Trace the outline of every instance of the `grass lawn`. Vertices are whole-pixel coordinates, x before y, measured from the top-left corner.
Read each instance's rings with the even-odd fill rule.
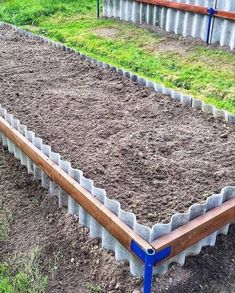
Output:
[[[96,19],[96,0],[5,0],[0,1],[0,20],[12,23],[32,31],[49,37],[54,40],[62,42],[76,49],[97,59],[133,72],[169,87],[203,100],[229,112],[235,113],[235,54],[226,51],[203,46],[187,46],[183,44],[173,50],[169,48],[169,40],[152,33],[145,29],[111,19]]]

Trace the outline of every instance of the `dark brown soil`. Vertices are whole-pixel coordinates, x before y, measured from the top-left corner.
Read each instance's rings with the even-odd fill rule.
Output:
[[[141,279],[130,277],[128,265],[123,262],[118,262],[113,258],[112,253],[102,250],[98,239],[89,239],[87,229],[79,225],[74,219],[67,215],[65,210],[58,209],[58,205],[55,199],[39,186],[14,157],[4,152],[0,149],[0,223],[3,219],[5,211],[12,215],[12,220],[9,225],[7,239],[0,242],[0,262],[11,260],[31,252],[37,244],[41,251],[40,262],[44,274],[49,277],[47,292],[54,293],[95,293],[140,293]],[[154,278],[154,285],[153,292],[167,292],[178,293],[182,292],[193,293],[204,293],[235,292],[235,226],[231,226],[228,236],[220,236],[215,247],[203,249],[200,255],[188,258],[184,267],[172,266],[166,275],[158,278]],[[101,291],[92,291],[87,289],[88,284],[99,286]]]
[[[235,185],[235,127],[173,102],[170,97],[157,94],[153,91],[139,86],[121,77],[117,73],[99,69],[80,59],[73,53],[66,53],[35,41],[20,37],[11,31],[0,29],[0,103],[48,143],[65,158],[84,171],[87,176],[94,180],[96,185],[105,188],[109,197],[119,200],[124,209],[135,213],[141,222],[150,225],[160,221],[167,221],[176,212],[183,212],[194,203],[203,201],[214,192],[219,192],[225,185]]]

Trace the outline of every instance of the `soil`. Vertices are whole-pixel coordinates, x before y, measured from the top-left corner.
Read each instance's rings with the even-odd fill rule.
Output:
[[[40,247],[40,263],[44,274],[48,276],[48,286],[46,292],[55,293],[95,293],[140,293],[142,282],[141,278],[134,278],[130,276],[128,265],[123,262],[117,262],[113,257],[112,252],[102,250],[99,239],[90,239],[86,228],[80,226],[75,219],[66,214],[65,210],[59,209],[56,200],[40,187],[13,156],[3,151],[0,147],[0,223],[3,219],[5,210],[12,216],[8,229],[8,235],[6,241],[0,241],[0,262],[14,260],[30,253],[36,246]],[[215,247],[208,247],[203,249],[201,254],[195,257],[188,257],[184,267],[173,265],[165,276],[154,278],[153,292],[168,292],[175,293],[186,292],[199,293],[235,292],[235,226],[231,226],[228,236],[220,236]],[[94,291],[87,289],[89,284],[97,287],[101,290]]]
[[[148,50],[153,53],[156,54],[160,53],[173,52],[178,52],[176,53],[182,56],[186,56],[185,55],[190,49],[190,47],[185,44],[181,41],[177,40],[168,40],[166,41],[162,41],[158,43],[154,44],[147,45]]]
[[[102,37],[106,37],[110,38],[114,37],[121,32],[120,31],[120,30],[113,28],[99,28],[94,30],[93,29],[93,33],[94,33],[99,36]]]
[[[124,209],[136,213],[139,222],[150,225],[162,221],[167,222],[175,212],[184,212],[194,203],[202,202],[210,195],[228,185],[235,185],[235,126],[226,124],[202,113],[173,102],[170,97],[157,94],[153,91],[133,83],[113,72],[100,69],[80,59],[73,53],[64,52],[33,40],[21,37],[14,32],[6,29],[0,29],[0,103],[25,124],[66,159],[72,162],[73,166],[81,168],[88,177],[94,180],[96,186],[105,188],[109,197],[117,199]]]

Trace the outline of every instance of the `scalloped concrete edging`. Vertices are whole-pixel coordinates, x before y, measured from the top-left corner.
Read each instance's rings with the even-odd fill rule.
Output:
[[[150,243],[158,238],[187,223],[195,218],[220,205],[231,198],[235,197],[235,187],[227,187],[223,188],[220,194],[214,194],[208,198],[204,204],[193,204],[186,213],[177,213],[172,216],[170,222],[166,224],[157,223],[151,227],[142,225],[137,222],[135,214],[122,210],[119,202],[108,198],[105,190],[95,187],[93,181],[84,177],[81,170],[72,168],[71,164],[67,161],[62,160],[60,154],[53,152],[49,145],[43,144],[43,140],[35,135],[33,131],[28,131],[26,126],[21,124],[19,120],[15,118],[0,106],[0,117],[3,117],[10,125],[16,129],[35,146],[45,154],[50,159],[59,166],[89,192],[133,230],[143,238]],[[132,275],[137,276],[143,276],[144,268],[142,264],[129,252],[92,217],[55,183],[29,158],[3,134],[0,133],[0,140],[4,146],[7,146],[10,153],[14,154],[17,159],[20,160],[22,165],[26,167],[29,174],[33,174],[35,179],[41,181],[41,185],[45,188],[49,190],[50,193],[58,198],[59,205],[67,207],[70,214],[78,216],[79,223],[89,228],[91,237],[98,237],[102,239],[102,247],[106,249],[114,251],[116,260],[126,260],[129,262]],[[227,225],[222,228],[173,258],[160,265],[154,269],[154,274],[164,274],[168,269],[170,264],[175,262],[183,266],[185,261],[186,256],[199,254],[203,246],[215,246],[217,235],[220,233],[227,234],[230,225]]]
[[[14,25],[4,22],[0,23],[0,27],[3,26],[13,29],[19,33],[20,35],[28,37],[32,39],[42,41],[40,42],[46,43],[56,48],[62,49],[63,51],[72,52],[78,55],[81,59],[85,59],[91,63],[96,65],[99,67],[113,71],[115,71],[121,75],[134,82],[136,82],[141,86],[147,87],[155,90],[155,92],[170,96],[173,100],[180,102],[183,106],[187,106],[196,109],[200,110],[207,114],[213,115],[214,118],[218,119],[222,119],[230,123],[235,124],[235,114],[232,114],[225,110],[218,109],[214,106],[206,103],[201,100],[192,97],[179,92],[172,89],[156,83],[152,81],[139,76],[138,75],[120,68],[111,65],[88,56],[65,45],[58,42],[55,42],[50,39],[43,36],[37,35],[28,31],[21,29]]]
[[[193,204],[186,213],[176,213],[171,217],[171,221],[167,224],[158,223],[150,227],[139,224],[136,220],[136,216],[132,213],[122,210],[119,201],[108,199],[105,190],[94,187],[93,181],[84,177],[82,171],[77,169],[72,168],[70,163],[61,159],[60,155],[52,151],[50,146],[44,144],[41,138],[35,137],[35,133],[27,130],[27,126],[23,125],[3,108],[0,105],[0,115],[55,163],[65,171],[117,216],[133,230],[148,242],[151,242],[195,218],[220,205],[231,198],[235,197],[235,187],[226,187],[222,189],[221,193],[210,196],[204,204]],[[45,173],[41,170],[19,149],[5,136],[0,133],[0,140],[17,159],[21,160],[21,164],[27,167],[29,173],[34,175],[35,179],[40,180],[43,187],[49,189],[50,193],[58,197],[59,205],[68,207],[68,212],[73,215],[78,215],[79,219],[79,223],[89,228],[91,237],[100,237],[102,240],[102,247],[115,252],[115,258],[118,260],[127,260],[130,265],[130,271],[135,276],[143,276],[143,265],[130,253],[93,218],[61,189],[58,185],[51,181]],[[186,256],[199,254],[203,246],[209,245],[214,246],[216,241],[217,233],[227,234],[230,225],[227,225],[186,250],[177,256],[169,260],[163,264],[155,268],[154,274],[160,274],[165,273],[170,265],[173,261],[183,266]],[[75,51],[61,44],[52,41],[46,38],[38,36],[22,30],[18,29],[24,35],[31,35],[32,38],[39,39],[54,46],[62,49],[65,51]],[[128,72],[121,70],[122,75],[126,76],[142,85],[149,82],[148,86],[153,87],[154,83],[148,81]],[[120,71],[120,70],[107,64],[95,60],[80,53],[77,54],[81,57],[104,68]],[[183,96],[187,98],[179,99],[182,104],[188,105],[189,101],[194,102],[190,97]]]

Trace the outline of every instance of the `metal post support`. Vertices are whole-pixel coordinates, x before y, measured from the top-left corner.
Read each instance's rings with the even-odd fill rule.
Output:
[[[151,249],[149,249],[146,253],[145,257],[144,272],[144,282],[143,293],[151,293],[152,281],[153,271],[154,261],[154,257],[156,253],[155,250]]]
[[[211,31],[212,20],[214,15],[217,13],[217,12],[218,11],[213,8],[208,8],[208,10],[207,10],[209,15],[208,22],[207,32],[207,36],[206,40],[207,44],[209,44]]]
[[[101,17],[100,16],[100,5],[99,0],[97,0],[97,18]]]
[[[146,251],[141,248],[134,240],[132,240],[131,245],[131,251],[138,256],[138,258],[142,260],[144,264],[144,280],[143,293],[151,293],[152,285],[153,269],[156,264],[160,262],[169,257],[169,256],[171,252],[171,247],[167,247],[161,250],[162,251],[157,251],[154,249],[149,249]]]

